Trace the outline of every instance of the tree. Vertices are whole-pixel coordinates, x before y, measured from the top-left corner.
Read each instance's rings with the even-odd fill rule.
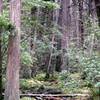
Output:
[[[2,44],[1,46],[2,38],[2,29],[0,27],[0,100],[2,100],[2,50],[1,52]],[[4,1],[0,0],[0,18],[2,14],[2,8],[3,2]]]
[[[70,16],[70,0],[63,0],[61,1],[62,9],[62,26],[61,24],[62,28],[62,34],[63,32],[62,38],[62,42],[61,43],[63,52],[62,59],[63,63],[62,61],[62,69],[66,69],[65,66],[68,65],[68,57],[66,57],[67,50],[69,46],[69,41],[70,27],[70,21],[71,23]]]
[[[84,41],[84,31],[83,18],[83,0],[78,0],[79,5],[78,3],[79,11],[79,44],[80,42],[79,47],[83,47]]]
[[[62,24],[62,13],[61,15],[62,11],[62,7],[61,9],[57,9],[55,12],[55,23],[59,25],[60,27]],[[61,61],[62,57],[61,59],[61,54],[60,54],[56,56],[56,63],[55,70],[59,72],[61,71],[62,59]],[[56,36],[57,48],[58,51],[61,51],[61,36]],[[61,7],[61,0],[55,0],[55,2],[59,4]],[[60,28],[59,30],[61,30]]]
[[[10,3],[10,18],[11,22],[14,27],[14,29],[12,30],[10,35],[9,36],[8,51],[8,56],[7,71],[6,75],[7,79],[7,82],[5,91],[5,95],[4,100],[18,100],[20,99],[19,92],[19,78],[20,62],[20,12],[21,14],[20,10],[21,2],[20,0],[11,0]]]
[[[100,0],[92,0],[95,2],[96,10],[98,18],[99,25],[100,27]]]

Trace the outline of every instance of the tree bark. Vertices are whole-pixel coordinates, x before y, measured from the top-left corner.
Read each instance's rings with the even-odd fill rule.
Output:
[[[78,0],[79,6],[79,44],[80,42],[79,47],[83,47],[84,41],[84,31],[83,18],[83,0]]]
[[[63,0],[61,1],[62,3],[62,33],[63,33],[62,37],[62,41],[61,41],[63,53],[62,56],[62,70],[68,69],[67,68],[66,66],[68,65],[68,57],[66,56],[68,47],[69,47],[69,41],[70,27],[70,22],[71,24],[70,15],[70,0]]]
[[[14,24],[15,28],[9,36],[8,51],[8,56],[7,71],[6,75],[7,79],[7,82],[5,91],[5,95],[4,100],[20,100],[19,91],[19,77],[20,61],[20,11],[21,1],[19,0],[11,0],[10,3],[10,18],[13,26]]]
[[[96,8],[97,15],[98,17],[99,25],[100,27],[100,0],[94,0]]]
[[[52,40],[52,48],[51,49],[49,61],[46,73],[46,78],[45,76],[46,79],[50,78],[50,72],[52,59],[53,50],[55,38],[55,35],[53,33]]]
[[[54,13],[55,13],[55,17],[54,18],[56,19],[54,20],[57,25],[61,26],[62,24],[62,16],[61,11],[62,13],[62,7],[61,9],[57,9]],[[62,66],[61,54],[60,54],[56,56],[56,62],[55,71],[60,72],[61,72],[61,64]],[[61,51],[61,36],[58,36],[57,34],[56,38],[57,46],[57,50],[60,51]],[[55,2],[59,4],[61,7],[61,0],[55,0]],[[61,30],[61,29],[58,28],[58,30],[62,31]]]
[[[2,93],[2,29],[0,27],[0,100],[3,100]],[[0,0],[0,17],[2,14],[3,1],[1,0]]]

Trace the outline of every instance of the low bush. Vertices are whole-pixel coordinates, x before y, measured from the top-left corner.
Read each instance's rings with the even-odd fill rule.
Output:
[[[31,79],[21,79],[20,82],[20,86],[22,90],[28,90],[32,88],[36,88],[37,86],[37,88],[42,85],[43,85],[43,82],[37,80]]]
[[[81,83],[82,81],[78,79],[76,79],[70,76],[72,75],[66,71],[62,71],[59,76],[58,81],[59,81],[58,84],[59,89],[60,87],[64,92],[71,93],[69,92],[73,93],[71,92],[77,92],[81,86]]]

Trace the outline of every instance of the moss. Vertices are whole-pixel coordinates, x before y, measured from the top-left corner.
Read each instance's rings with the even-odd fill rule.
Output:
[[[19,100],[37,100],[34,98],[24,97]]]

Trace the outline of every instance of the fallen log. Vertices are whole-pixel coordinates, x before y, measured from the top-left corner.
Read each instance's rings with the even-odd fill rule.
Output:
[[[55,94],[57,95],[51,94],[20,94],[20,97],[75,97],[79,96],[84,97],[90,97],[90,95],[88,94]],[[5,95],[3,92],[3,97]]]

